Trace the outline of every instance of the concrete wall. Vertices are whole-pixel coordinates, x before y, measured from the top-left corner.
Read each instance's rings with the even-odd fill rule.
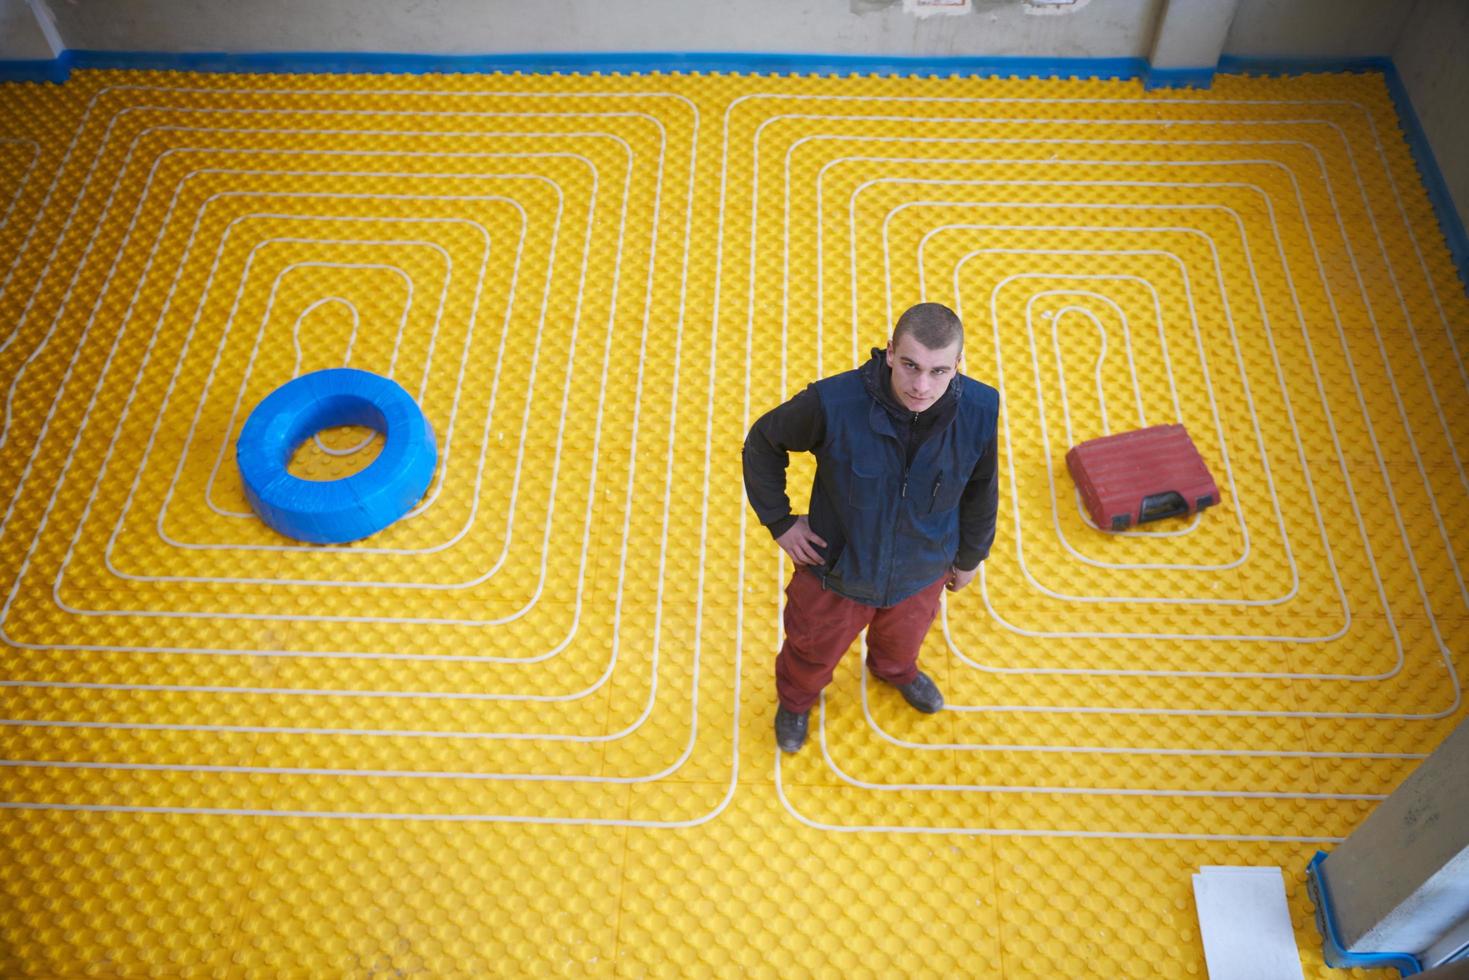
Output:
[[[1021,0],[974,0],[971,15],[920,19],[904,13],[897,0],[447,0],[128,0],[46,0],[67,45],[72,48],[161,51],[390,51],[446,54],[557,51],[743,51],[930,56],[1147,57],[1165,0],[1080,0],[1075,11],[1051,17],[1028,14]],[[1223,48],[1227,54],[1262,57],[1343,57],[1391,54],[1416,5],[1394,0],[1240,0]],[[7,10],[25,11],[26,0],[0,0],[0,25]],[[1423,1],[1418,6],[1463,9],[1463,0]]]
[[[1414,3],[1410,0],[1242,0],[1225,42],[1224,53],[1239,56],[1281,58],[1339,58],[1389,55],[1412,14]]]
[[[25,0],[0,0],[0,60],[49,60],[55,55],[40,24]]]
[[[1469,94],[1469,3],[1464,0],[1418,0],[1392,54],[1415,110],[1427,134],[1461,219],[1469,226],[1469,124],[1464,103]]]
[[[87,49],[245,51],[329,50],[418,52],[443,54],[560,51],[737,51],[934,56],[1146,57],[1162,0],[1096,0],[1062,16],[1037,16],[1026,13],[1019,0],[975,0],[972,14],[920,18],[904,13],[897,0],[421,0],[413,3],[378,0],[50,0],[67,47]]]
[[[100,0],[47,0],[67,45],[72,48],[169,51],[260,51],[323,50],[470,53],[558,51],[745,51],[934,56],[1147,57],[1164,0],[1084,0],[1074,12],[1053,16],[1028,15],[1021,0],[974,0],[971,15],[920,19],[904,13],[897,0],[417,0]],[[1393,0],[1241,0],[1224,46],[1227,54],[1266,57],[1341,57],[1391,54],[1415,4]],[[24,7],[24,0],[0,0],[0,7]]]

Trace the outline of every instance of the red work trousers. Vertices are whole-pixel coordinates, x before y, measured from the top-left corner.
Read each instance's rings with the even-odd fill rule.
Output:
[[[947,576],[891,607],[881,608],[864,605],[823,587],[820,577],[803,567],[796,570],[786,590],[787,602],[784,614],[785,640],[776,659],[776,686],[780,704],[792,713],[808,712],[831,679],[839,661],[863,628],[867,627],[867,664],[874,676],[898,687],[912,682],[918,674],[917,661],[922,642],[935,617]]]

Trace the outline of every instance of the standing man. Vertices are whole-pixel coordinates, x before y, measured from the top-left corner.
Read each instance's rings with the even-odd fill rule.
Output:
[[[943,588],[961,590],[974,578],[993,543],[998,497],[996,466],[997,390],[958,373],[964,330],[955,312],[938,303],[921,303],[901,314],[886,350],[873,349],[871,359],[860,368],[818,381],[758,419],[744,441],[743,467],[747,495],[756,514],[797,567],[786,590],[785,639],[775,664],[777,694],[776,737],[781,750],[795,753],[806,739],[809,712],[845,652],[864,626],[868,632],[868,666],[875,677],[896,687],[914,709],[931,714],[943,708],[942,692],[916,665],[921,643],[935,617]],[[786,491],[786,469],[790,451],[809,451],[818,458],[808,515],[793,515]]]

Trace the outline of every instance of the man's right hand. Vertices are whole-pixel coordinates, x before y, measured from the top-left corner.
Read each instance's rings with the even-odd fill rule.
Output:
[[[816,551],[817,547],[826,548],[827,542],[811,530],[807,515],[800,515],[787,531],[775,540],[796,565],[821,565],[825,559]]]

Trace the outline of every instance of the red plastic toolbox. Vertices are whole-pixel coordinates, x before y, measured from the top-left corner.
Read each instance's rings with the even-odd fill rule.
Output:
[[[1117,530],[1165,517],[1186,516],[1219,502],[1217,484],[1182,424],[1171,424],[1144,428],[1085,441],[1067,451],[1066,462],[1092,520],[1099,528]]]

